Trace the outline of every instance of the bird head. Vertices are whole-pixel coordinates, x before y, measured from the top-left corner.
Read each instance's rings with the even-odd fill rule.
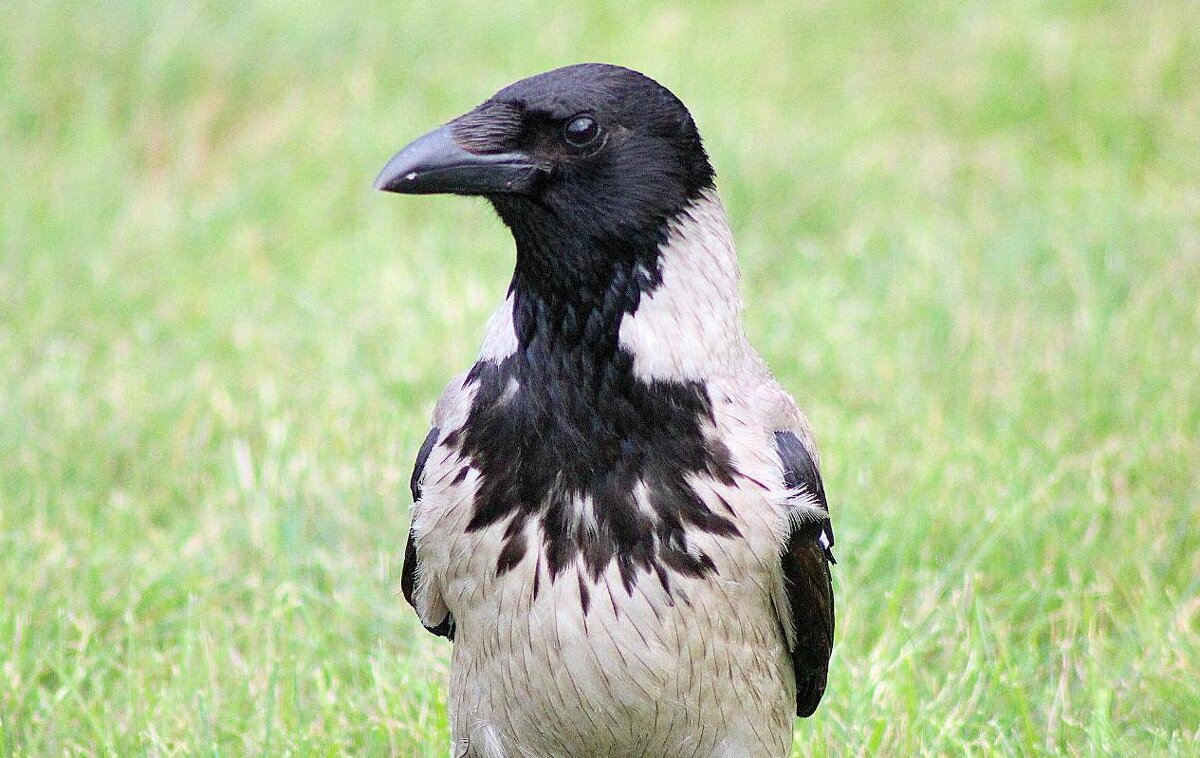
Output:
[[[628,258],[628,247],[656,246],[666,221],[713,185],[713,172],[690,112],[671,92],[643,74],[621,67],[603,64],[579,64],[550,71],[513,83],[464,115],[410,143],[390,160],[375,182],[378,189],[403,194],[447,193],[485,196],[517,238],[519,257],[558,257],[574,257],[580,266],[597,249]]]

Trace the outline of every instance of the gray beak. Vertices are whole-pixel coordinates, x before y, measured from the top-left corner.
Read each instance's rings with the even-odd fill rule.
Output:
[[[546,171],[544,167],[523,152],[472,153],[459,146],[452,136],[451,125],[446,125],[419,138],[394,155],[380,173],[375,182],[375,189],[404,194],[437,194],[482,195],[526,192],[530,189],[538,175]]]

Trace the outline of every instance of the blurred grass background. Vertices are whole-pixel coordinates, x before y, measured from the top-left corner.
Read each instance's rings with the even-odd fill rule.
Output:
[[[835,3],[282,3],[12,1],[5,4],[0,40],[0,744],[4,755],[339,754],[443,755],[448,738],[443,705],[448,646],[424,634],[398,594],[411,462],[442,384],[473,360],[486,316],[502,296],[512,262],[510,239],[482,201],[401,199],[371,192],[371,179],[396,148],[518,78],[569,62],[604,60],[642,69],[671,88],[690,106],[708,141],[743,257],[750,335],[814,419],[839,536],[839,631],[829,692],[816,718],[798,723],[796,755],[1199,754],[1200,716],[1200,5],[1193,2]]]

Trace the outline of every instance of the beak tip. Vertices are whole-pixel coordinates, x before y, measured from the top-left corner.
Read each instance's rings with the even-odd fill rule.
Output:
[[[387,192],[401,192],[405,181],[411,181],[417,176],[416,172],[409,172],[406,174],[401,174],[387,167],[381,172],[374,181],[373,186],[375,190]]]

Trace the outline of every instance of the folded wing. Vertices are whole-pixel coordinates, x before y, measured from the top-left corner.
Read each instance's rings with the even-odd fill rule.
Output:
[[[792,431],[776,431],[776,452],[782,464],[786,486],[797,492],[794,496],[799,502],[791,526],[791,530],[781,553],[782,571],[790,614],[792,654],[797,690],[796,715],[807,718],[815,711],[825,690],[834,632],[834,602],[829,565],[835,562],[832,551],[834,540],[825,492],[816,463],[798,437]],[[825,512],[823,518],[812,518],[813,505]]]

